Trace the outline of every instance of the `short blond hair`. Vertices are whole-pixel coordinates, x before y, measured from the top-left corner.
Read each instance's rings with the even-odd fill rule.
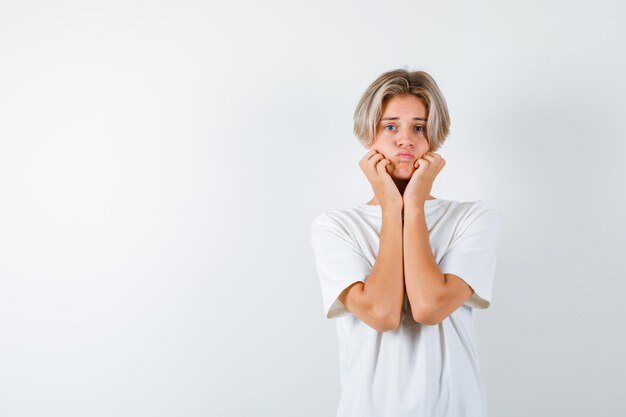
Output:
[[[429,143],[429,149],[432,153],[442,146],[449,132],[450,120],[446,101],[434,79],[427,73],[423,71],[415,71],[411,72],[404,69],[395,69],[382,74],[368,87],[358,103],[354,113],[354,133],[364,147],[369,148],[375,140],[378,125],[382,116],[382,109],[385,102],[392,97],[398,95],[415,95],[422,101],[428,112],[426,127],[426,136]]]

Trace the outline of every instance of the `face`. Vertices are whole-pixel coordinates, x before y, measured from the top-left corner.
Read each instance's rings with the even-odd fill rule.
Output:
[[[400,180],[409,180],[415,171],[414,164],[422,155],[429,151],[429,145],[426,134],[426,122],[428,113],[426,107],[420,99],[413,95],[396,95],[387,100],[383,106],[381,119],[377,127],[375,140],[370,149],[375,148],[391,162],[387,166],[387,171],[392,178]]]

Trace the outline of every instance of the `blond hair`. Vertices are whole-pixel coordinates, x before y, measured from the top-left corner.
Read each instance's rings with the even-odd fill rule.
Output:
[[[423,71],[415,71],[411,72],[404,69],[395,69],[382,74],[368,87],[358,103],[354,113],[354,133],[363,146],[368,148],[374,143],[378,125],[382,116],[382,109],[385,102],[392,97],[398,95],[414,95],[422,101],[428,112],[426,127],[426,136],[429,143],[429,149],[432,153],[442,146],[449,132],[450,120],[446,101],[434,79],[427,73]]]

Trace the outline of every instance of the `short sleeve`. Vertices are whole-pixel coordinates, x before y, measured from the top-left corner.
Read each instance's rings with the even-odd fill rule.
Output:
[[[311,228],[311,241],[322,292],[323,308],[327,318],[334,318],[351,314],[341,301],[337,298],[345,288],[358,281],[365,282],[366,277],[372,271],[372,266],[354,241],[340,225],[325,214],[314,219]]]
[[[444,274],[450,273],[459,276],[475,291],[465,303],[469,307],[485,309],[491,305],[494,278],[496,267],[499,236],[503,219],[499,211],[483,203],[473,206],[465,217],[439,263],[440,270]]]

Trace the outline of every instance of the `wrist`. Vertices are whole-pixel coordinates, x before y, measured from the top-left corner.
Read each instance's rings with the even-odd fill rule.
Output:
[[[405,205],[404,208],[404,217],[405,221],[418,218],[420,216],[425,216],[425,214],[424,205],[410,204],[412,205]]]
[[[403,208],[400,204],[399,206],[393,205],[381,206],[381,210],[383,215],[386,216],[401,215],[402,213]]]
[[[424,209],[425,204],[425,200],[413,200],[411,201],[405,201],[403,206],[405,212],[410,211],[410,212],[419,211],[423,211]]]

